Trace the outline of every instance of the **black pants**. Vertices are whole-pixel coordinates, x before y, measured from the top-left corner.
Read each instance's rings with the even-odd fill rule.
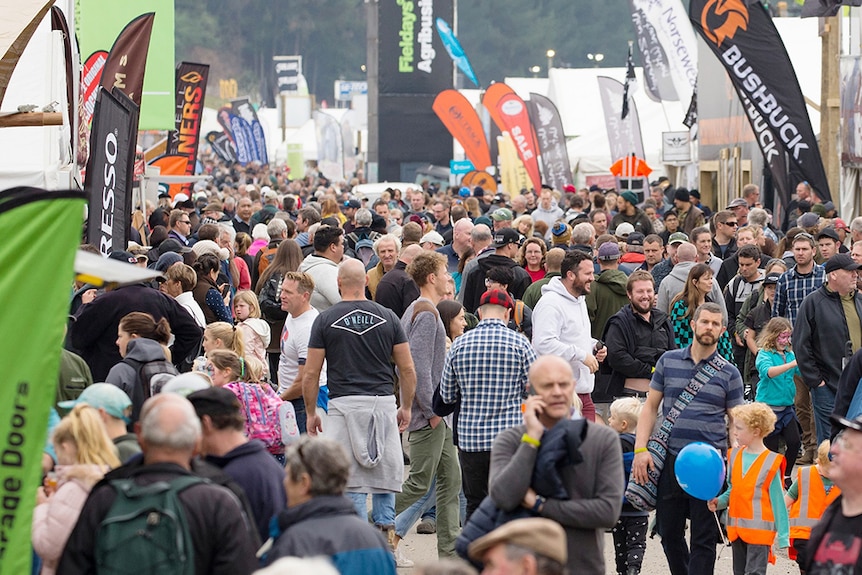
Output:
[[[462,484],[467,503],[466,508],[466,518],[468,522],[472,514],[479,506],[482,501],[488,494],[488,481],[491,455],[491,451],[475,452],[466,452],[459,449],[459,459],[462,472]]]
[[[695,499],[683,491],[676,480],[674,472],[675,456],[668,455],[659,481],[656,517],[659,532],[671,575],[713,575],[716,558],[716,544],[720,535],[713,513],[708,510],[706,501]],[[690,520],[690,531],[691,543],[690,548],[686,541],[686,520]]]
[[[612,530],[617,574],[627,575],[629,569],[636,568],[636,572],[640,572],[646,548],[646,538],[649,518],[646,514],[641,516],[621,516]]]

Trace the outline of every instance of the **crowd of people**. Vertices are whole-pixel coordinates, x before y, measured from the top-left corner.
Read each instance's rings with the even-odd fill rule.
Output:
[[[104,291],[87,284],[75,284],[57,394],[33,526],[34,572],[69,574],[120,572],[129,565],[182,573],[388,573],[415,565],[401,541],[411,529],[436,534],[438,563],[414,567],[416,573],[641,573],[650,511],[624,495],[628,484],[654,490],[655,524],[672,575],[712,574],[723,532],[732,542],[735,574],[764,573],[773,549],[788,547],[805,574],[862,570],[862,473],[862,392],[862,293],[862,216],[847,223],[803,181],[781,227],[761,205],[756,184],[715,213],[700,203],[700,194],[660,179],[646,194],[574,188],[510,194],[428,185],[388,190],[369,201],[313,175],[289,182],[286,174],[209,164],[212,181],[175,194],[166,192],[135,219],[129,250],[112,252],[111,259],[161,272],[153,281]],[[728,457],[727,488],[713,500],[694,499],[676,480],[673,466],[681,448],[693,442],[706,442]],[[615,565],[605,566],[604,533],[613,532]],[[664,452],[658,460],[652,443],[664,433]],[[725,508],[723,529],[714,513]]]

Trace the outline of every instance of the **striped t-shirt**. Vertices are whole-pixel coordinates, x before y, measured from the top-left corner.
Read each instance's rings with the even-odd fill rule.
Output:
[[[736,367],[728,361],[723,369],[705,384],[677,419],[672,431],[669,443],[669,451],[675,455],[686,445],[693,442],[705,442],[725,453],[727,446],[727,431],[725,415],[730,408],[743,404],[743,382]],[[663,418],[669,412],[680,393],[686,388],[700,366],[693,361],[689,347],[668,351],[661,356],[655,368],[650,387],[663,393],[662,412]],[[702,361],[707,363],[712,356]]]

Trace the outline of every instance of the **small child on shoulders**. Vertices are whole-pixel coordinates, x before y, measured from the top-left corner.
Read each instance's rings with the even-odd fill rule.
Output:
[[[617,575],[636,575],[640,572],[646,548],[646,539],[648,527],[648,513],[637,509],[624,499],[622,510],[617,522],[612,531],[614,546]],[[620,434],[624,466],[624,482],[627,482],[630,475],[634,454],[635,434],[642,405],[637,397],[625,397],[616,400],[611,404],[608,425]]]
[[[779,548],[789,548],[789,521],[787,509],[784,503],[783,476],[784,456],[767,449],[762,440],[774,430],[777,419],[772,409],[764,403],[755,402],[735,407],[731,410],[732,428],[738,447],[728,452],[728,488],[724,493],[708,502],[708,508],[712,511],[728,508],[727,533],[732,544],[734,572],[759,575],[765,575],[768,563],[774,563],[773,544],[777,541]]]

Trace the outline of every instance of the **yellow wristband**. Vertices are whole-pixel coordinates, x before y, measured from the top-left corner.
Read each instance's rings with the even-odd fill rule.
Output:
[[[643,447],[634,449],[634,454],[644,453],[648,452],[648,449],[646,447]]]
[[[525,433],[522,435],[521,442],[529,444],[537,448],[540,447],[541,443],[540,441],[532,437]]]

